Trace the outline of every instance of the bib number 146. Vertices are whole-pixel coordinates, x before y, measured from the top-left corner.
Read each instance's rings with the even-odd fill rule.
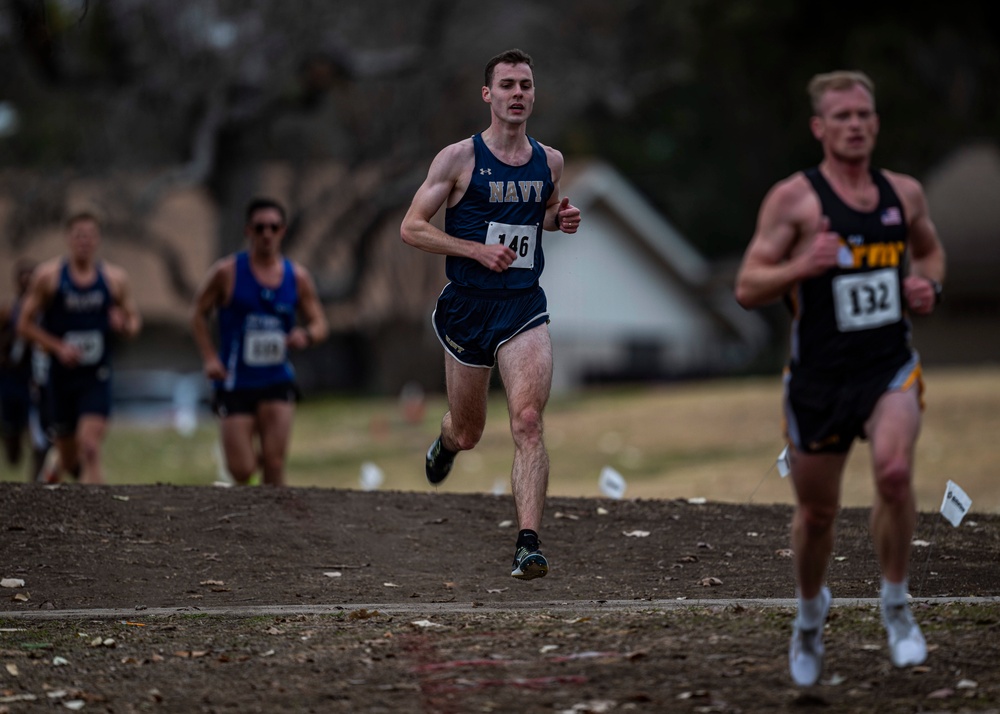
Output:
[[[485,242],[488,245],[498,244],[507,246],[516,253],[516,257],[510,268],[529,269],[533,268],[536,238],[538,231],[538,226],[502,224],[490,221]]]

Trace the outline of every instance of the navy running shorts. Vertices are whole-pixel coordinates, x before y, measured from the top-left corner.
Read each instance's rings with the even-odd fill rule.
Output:
[[[75,433],[80,418],[84,415],[97,415],[106,419],[110,416],[112,404],[110,370],[106,367],[101,367],[93,375],[74,375],[58,379],[53,373],[44,394],[48,401],[48,419],[50,432],[56,436],[69,436]]]
[[[918,387],[922,405],[923,386],[919,356],[912,350],[905,362],[892,364],[885,368],[834,376],[811,374],[804,370],[793,367],[785,372],[784,408],[786,424],[786,438],[800,453],[847,453],[856,438],[866,439],[864,427],[882,394],[895,391],[905,391],[914,385]]]
[[[459,362],[467,366],[491,368],[496,364],[496,354],[500,346],[520,333],[548,322],[547,300],[542,288],[537,285],[523,289],[478,290],[448,284],[439,297],[432,318],[434,329],[444,348]]]
[[[227,391],[218,389],[213,394],[212,408],[214,413],[221,417],[239,414],[249,415],[256,414],[258,406],[265,401],[298,402],[301,396],[300,390],[295,383],[284,382],[279,384],[269,385],[264,387],[240,389]]]

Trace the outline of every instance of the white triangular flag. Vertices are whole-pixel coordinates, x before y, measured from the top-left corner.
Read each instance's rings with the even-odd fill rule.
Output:
[[[951,480],[948,480],[940,512],[954,527],[958,527],[962,520],[969,510],[971,506],[971,500],[964,490]]]
[[[788,446],[786,445],[776,459],[776,465],[780,476],[783,478],[787,477],[791,470],[788,454]]]
[[[602,470],[599,477],[599,487],[602,493],[606,496],[613,499],[621,499],[625,493],[626,487],[626,483],[622,475],[610,466],[605,466]]]
[[[384,473],[376,464],[367,461],[362,463],[360,474],[360,486],[362,490],[367,491],[378,490],[384,479]]]

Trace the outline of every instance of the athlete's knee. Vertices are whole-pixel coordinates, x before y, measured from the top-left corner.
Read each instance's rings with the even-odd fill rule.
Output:
[[[457,451],[471,450],[478,444],[482,437],[484,430],[482,426],[478,427],[474,426],[460,427],[453,424],[452,432],[449,439]]]
[[[798,506],[798,521],[806,536],[811,539],[819,538],[825,536],[831,532],[835,524],[839,509],[837,504],[810,504]]]
[[[889,503],[897,503],[908,501],[911,493],[912,479],[911,466],[909,460],[902,457],[895,457],[882,460],[877,460],[875,466],[875,475],[876,489],[882,501]]]
[[[543,429],[542,411],[534,407],[526,407],[518,410],[511,416],[511,428],[515,441],[519,443],[541,441]]]

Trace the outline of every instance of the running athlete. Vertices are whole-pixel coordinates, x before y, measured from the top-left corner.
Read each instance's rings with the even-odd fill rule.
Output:
[[[5,458],[10,467],[21,464],[25,436],[28,432],[31,407],[31,349],[24,339],[17,335],[17,325],[23,302],[30,281],[33,265],[19,261],[14,268],[16,295],[12,302],[0,309],[0,427],[3,437]]]
[[[111,408],[112,351],[114,336],[134,337],[140,331],[142,322],[130,289],[127,273],[121,268],[96,258],[101,236],[100,222],[93,213],[83,212],[71,215],[66,224],[69,255],[42,263],[34,273],[18,323],[19,334],[51,355],[46,389],[49,425],[58,457],[47,480],[58,480],[60,469],[86,484],[104,483],[101,452]]]
[[[813,112],[810,127],[824,152],[820,166],[797,173],[775,185],[763,200],[756,229],[737,276],[735,291],[738,302],[749,309],[787,298],[793,313],[790,359],[785,374],[784,408],[792,478],[796,501],[791,533],[798,602],[789,654],[791,676],[798,686],[810,686],[820,679],[824,649],[821,635],[832,597],[824,579],[832,549],[843,471],[853,440],[860,438],[870,442],[875,490],[870,526],[881,571],[881,612],[893,664],[902,668],[922,663],[928,654],[925,640],[907,604],[910,546],[917,518],[912,482],[914,448],[921,422],[923,388],[919,358],[910,345],[910,316],[930,314],[940,298],[946,260],[920,184],[909,176],[870,166],[879,126],[872,81],[864,73],[840,71],[815,76],[808,86]]]
[[[439,297],[431,322],[444,348],[448,409],[442,420],[441,432],[426,454],[425,471],[428,481],[436,486],[446,478],[459,451],[472,449],[479,442],[485,426],[491,369],[497,364],[506,392],[515,451],[511,480],[519,528],[511,576],[526,580],[547,575],[549,565],[540,551],[539,532],[547,488],[549,463],[542,436],[542,416],[551,388],[552,358],[546,297],[538,283],[544,264],[542,230],[576,233],[581,212],[558,193],[564,163],[561,153],[530,138],[525,129],[536,99],[531,57],[513,48],[492,58],[486,66],[482,98],[491,108],[491,123],[487,130],[445,148],[436,156],[401,225],[401,238],[408,244],[428,252],[445,255],[448,284]],[[442,206],[446,206],[444,232],[430,222]]]
[[[260,466],[264,485],[285,486],[285,465],[298,390],[288,353],[290,349],[301,350],[326,338],[328,325],[312,277],[306,269],[282,255],[281,246],[286,230],[285,207],[270,198],[256,198],[247,205],[244,230],[250,249],[220,259],[211,267],[196,296],[191,324],[193,335],[203,361],[205,375],[214,383],[214,409],[220,420],[221,439],[227,471],[237,483],[245,485]],[[217,311],[219,347],[216,352],[209,326],[209,316]],[[304,324],[295,324],[300,315]]]

